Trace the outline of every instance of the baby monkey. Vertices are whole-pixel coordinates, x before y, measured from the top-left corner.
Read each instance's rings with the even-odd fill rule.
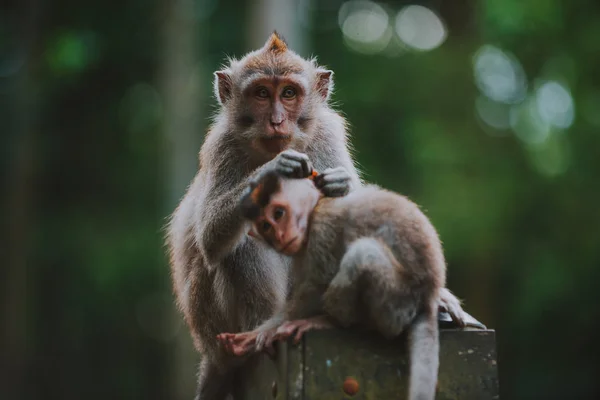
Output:
[[[262,239],[275,249],[293,258],[292,290],[284,308],[254,331],[236,334],[224,333],[217,337],[227,351],[240,356],[253,351],[269,350],[275,340],[285,339],[294,335],[297,343],[306,330],[327,328],[337,325],[344,327],[356,325],[379,332],[388,338],[396,337],[406,330],[409,334],[411,368],[409,388],[411,400],[434,398],[439,364],[438,298],[445,285],[446,267],[441,244],[433,226],[416,205],[405,197],[373,185],[358,188],[343,197],[329,198],[323,196],[315,183],[321,177],[309,169],[309,179],[286,178],[275,171],[268,171],[253,182],[241,198],[241,208],[243,216],[252,221],[251,235]]]

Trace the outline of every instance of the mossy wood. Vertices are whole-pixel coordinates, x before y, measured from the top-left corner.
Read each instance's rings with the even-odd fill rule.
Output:
[[[408,358],[406,352],[406,339],[402,337],[395,340],[384,340],[380,336],[346,330],[327,330],[307,333],[300,345],[295,346],[290,343],[280,343],[278,361],[279,379],[273,394],[277,400],[401,399],[406,398],[408,379]],[[491,330],[463,330],[443,329],[440,334],[440,366],[439,370],[437,400],[476,400],[499,399],[495,342],[495,332]],[[349,391],[359,389],[354,395],[345,394],[344,387]]]

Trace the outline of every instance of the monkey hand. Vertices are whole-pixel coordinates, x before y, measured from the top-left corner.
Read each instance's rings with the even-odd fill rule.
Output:
[[[349,192],[350,188],[351,177],[347,170],[343,167],[337,167],[335,168],[330,168],[325,170],[314,178],[315,185],[319,188],[324,195],[328,197],[341,197],[345,195]]]
[[[273,161],[275,164],[274,168],[278,172],[287,177],[300,179],[305,178],[311,175],[313,170],[312,164],[306,154],[291,150],[285,150],[278,155]]]
[[[333,325],[325,315],[304,319],[288,321],[284,322],[276,331],[276,338],[280,340],[285,340],[292,336],[295,331],[294,342],[297,345],[301,339],[303,334],[311,330],[328,329],[333,328]]]

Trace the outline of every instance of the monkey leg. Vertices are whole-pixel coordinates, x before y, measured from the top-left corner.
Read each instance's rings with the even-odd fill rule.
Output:
[[[353,242],[348,248],[340,263],[340,270],[331,282],[323,297],[325,311],[345,326],[362,321],[372,326],[386,337],[394,337],[400,334],[404,329],[414,318],[417,312],[417,305],[408,288],[402,283],[399,273],[402,267],[387,247],[381,242],[373,238],[361,238]],[[368,315],[359,315],[361,310]]]
[[[235,375],[236,369],[229,367],[227,368],[220,366],[208,357],[203,357],[200,363],[197,391],[196,393],[195,400],[224,400],[228,399]]]

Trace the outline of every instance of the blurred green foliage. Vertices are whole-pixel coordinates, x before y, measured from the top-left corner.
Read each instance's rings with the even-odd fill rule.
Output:
[[[600,3],[593,1],[527,0],[397,1],[380,1],[390,16],[414,2],[432,8],[444,21],[448,35],[441,46],[425,53],[399,49],[366,55],[349,47],[337,20],[342,0],[312,1],[309,12],[312,23],[306,33],[311,52],[335,71],[336,91],[333,101],[349,120],[356,157],[367,180],[409,195],[428,212],[444,242],[449,268],[449,287],[465,300],[467,310],[497,331],[502,399],[595,398],[598,394],[600,348],[596,339],[600,318],[597,283],[600,277],[600,211],[600,174]],[[162,32],[168,1],[85,2],[66,0],[50,2],[13,0],[0,7],[0,122],[3,176],[6,255],[0,277],[3,284],[3,367],[9,398],[176,398],[177,373],[195,374],[194,364],[176,365],[177,343],[188,338],[180,316],[174,312],[161,228],[175,205],[169,198],[165,139],[162,135],[166,103],[158,84],[165,55]],[[193,0],[180,2],[198,22],[201,103],[194,105],[202,119],[201,137],[216,103],[210,98],[212,75],[227,55],[240,55],[249,50],[245,39],[251,2]],[[527,83],[525,97],[511,105],[486,98],[475,78],[476,53],[486,44],[500,50],[521,67]],[[540,122],[540,88],[547,82],[558,82],[573,102],[573,121],[562,129]],[[487,123],[477,107],[509,122],[499,128]]]

